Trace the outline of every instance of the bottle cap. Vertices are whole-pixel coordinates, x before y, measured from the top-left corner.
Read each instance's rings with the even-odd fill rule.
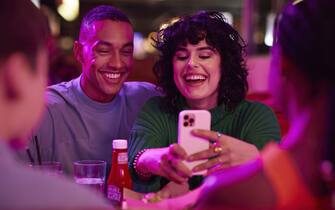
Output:
[[[113,149],[127,149],[127,140],[125,139],[117,139],[113,140]]]

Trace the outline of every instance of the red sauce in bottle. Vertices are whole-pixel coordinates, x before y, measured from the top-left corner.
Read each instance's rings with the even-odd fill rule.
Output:
[[[112,161],[111,169],[107,183],[107,198],[111,201],[113,205],[117,206],[121,206],[123,199],[124,201],[123,194],[123,188],[127,188],[131,189],[132,187],[131,177],[129,173],[128,166],[127,144],[127,140],[121,139],[115,139],[117,140],[113,140],[113,144]]]

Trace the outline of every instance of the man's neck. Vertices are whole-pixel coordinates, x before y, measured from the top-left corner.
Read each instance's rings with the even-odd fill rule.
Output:
[[[112,95],[107,95],[102,93],[100,94],[96,94],[100,92],[102,92],[96,88],[94,88],[94,86],[89,84],[89,82],[87,79],[83,79],[84,76],[83,75],[80,79],[80,86],[83,91],[84,94],[94,101],[102,103],[108,103],[112,101],[115,97],[115,95],[111,96]]]

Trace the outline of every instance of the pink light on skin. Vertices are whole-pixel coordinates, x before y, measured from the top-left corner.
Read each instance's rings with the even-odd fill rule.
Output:
[[[281,147],[285,149],[287,149],[291,147],[295,144],[296,144],[298,139],[302,139],[300,137],[304,132],[304,130],[310,125],[308,125],[310,121],[311,116],[309,110],[306,110],[298,115],[300,116],[295,118],[290,122],[292,126],[291,126],[289,131],[287,135],[281,140]]]
[[[249,163],[234,167],[232,167],[228,169],[223,169],[215,173],[207,178],[204,184],[204,188],[207,189],[216,189],[233,184],[233,183],[240,182],[242,178],[248,177],[253,174],[256,174],[262,167],[262,162],[259,158]]]

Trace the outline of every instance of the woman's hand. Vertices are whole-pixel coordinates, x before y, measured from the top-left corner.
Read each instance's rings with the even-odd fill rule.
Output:
[[[222,134],[218,132],[198,129],[192,130],[192,134],[196,136],[201,137],[209,141],[214,141],[213,145],[210,145],[209,149],[190,155],[186,160],[190,161],[210,159],[204,163],[198,165],[191,170],[194,172],[196,172],[208,169],[208,174],[209,174],[220,169],[238,165],[246,162],[255,158],[259,155],[259,152],[255,145],[247,143],[238,139]]]
[[[191,177],[192,171],[182,162],[187,158],[187,154],[181,146],[177,144],[173,144],[168,147],[162,148],[157,148],[149,149],[146,151],[139,157],[137,165],[138,170],[148,171],[153,174],[165,177],[170,180],[179,184],[187,182],[189,177]]]
[[[169,182],[168,184],[163,187],[160,191],[153,193],[149,193],[145,195],[143,199],[147,200],[147,202],[155,202],[159,201],[184,195],[190,191],[189,188],[189,186],[187,182],[182,184],[178,184],[174,182]]]

